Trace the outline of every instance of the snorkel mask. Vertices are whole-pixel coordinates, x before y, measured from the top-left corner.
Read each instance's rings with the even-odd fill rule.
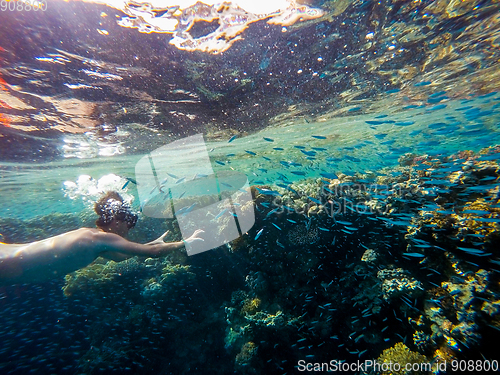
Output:
[[[125,202],[110,198],[102,207],[100,218],[102,223],[106,225],[111,223],[113,219],[114,219],[126,222],[129,229],[134,227],[138,219],[138,215],[132,211],[130,205]]]

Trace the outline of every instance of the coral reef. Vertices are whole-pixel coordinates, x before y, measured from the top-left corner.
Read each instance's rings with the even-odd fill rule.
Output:
[[[86,267],[65,276],[66,283],[62,289],[64,293],[67,297],[71,296],[75,291],[91,291],[95,293],[104,292],[116,277],[120,275],[117,268],[122,269],[124,265],[99,258],[90,265]],[[127,260],[128,263],[134,263],[135,259]]]
[[[423,289],[422,284],[409,275],[408,272],[400,268],[396,269],[386,269],[380,270],[377,274],[378,279],[382,282],[381,286],[383,294],[383,298],[387,300],[401,296],[406,294],[410,297],[414,297],[420,293]]]
[[[371,249],[367,249],[363,254],[361,261],[365,262],[366,264],[370,266],[374,266],[378,257],[378,253],[375,251]]]
[[[428,362],[425,356],[417,352],[411,351],[407,346],[400,342],[398,342],[392,347],[384,350],[377,360],[381,364],[397,364],[401,365],[399,370],[395,367],[386,371],[382,371],[382,374],[386,375],[393,374],[397,375],[424,374],[428,372],[417,369],[418,370],[413,370],[413,368],[418,368],[418,364],[422,364]],[[407,364],[412,364],[409,371],[405,368]],[[417,367],[412,365],[417,364]]]
[[[258,347],[252,342],[251,341],[246,343],[242,346],[241,350],[236,356],[235,360],[237,365],[240,366],[245,366],[249,365],[253,357],[256,355]]]
[[[464,153],[460,160],[425,155],[405,157],[401,166],[377,176],[370,172],[363,174],[338,174],[329,178],[303,180],[290,188],[263,186],[252,188],[256,207],[256,225],[249,232],[228,245],[190,258],[179,252],[160,259],[133,258],[117,263],[99,259],[88,267],[67,276],[63,290],[68,301],[83,301],[89,323],[86,333],[90,347],[79,360],[81,373],[123,371],[126,366],[141,373],[143,366],[156,369],[172,368],[178,373],[188,373],[197,368],[207,372],[256,374],[265,372],[294,373],[297,361],[321,362],[340,357],[350,362],[377,358],[381,362],[450,364],[453,359],[477,358],[479,352],[487,358],[494,358],[494,350],[484,343],[497,339],[500,328],[499,236],[498,187],[493,178],[499,173],[490,166],[491,149],[481,153]],[[145,232],[133,234],[135,240],[145,242],[158,234],[158,221],[145,219],[140,223]],[[173,239],[181,235],[173,220],[167,224]],[[220,215],[217,220],[222,225],[228,222],[228,216]],[[223,358],[218,369],[214,358]]]

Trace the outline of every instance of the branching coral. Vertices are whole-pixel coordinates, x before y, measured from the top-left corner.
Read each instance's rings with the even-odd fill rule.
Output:
[[[88,291],[90,290],[95,291],[109,287],[109,283],[113,281],[119,274],[117,267],[117,263],[99,258],[92,264],[84,268],[65,276],[65,286],[62,288],[64,293],[67,297],[71,296],[75,291]]]
[[[383,351],[383,353],[378,357],[377,362],[381,364],[392,364],[387,371],[382,371],[382,374],[387,375],[399,375],[422,374],[426,373],[425,371],[421,371],[417,369],[420,366],[408,366],[409,372],[406,368],[408,364],[421,364],[428,362],[426,357],[417,352],[410,351],[408,347],[401,342],[397,342],[394,346]],[[396,362],[400,366],[395,366]],[[417,370],[413,370],[414,367]]]
[[[235,360],[237,365],[244,366],[249,364],[254,356],[256,355],[257,351],[258,348],[256,344],[250,341],[245,343],[242,347],[240,351],[236,356]]]
[[[416,280],[406,271],[400,268],[396,269],[384,269],[378,272],[377,277],[382,283],[382,288],[384,299],[388,300],[406,294],[413,296],[420,294],[423,289],[422,284]]]

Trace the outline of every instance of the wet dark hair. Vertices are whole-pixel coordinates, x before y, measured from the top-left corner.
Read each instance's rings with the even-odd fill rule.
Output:
[[[95,203],[94,209],[99,217],[96,221],[96,226],[100,228],[107,227],[114,219],[126,222],[129,229],[133,228],[137,222],[138,216],[131,209],[130,205],[124,201],[122,197],[116,191],[109,191]]]

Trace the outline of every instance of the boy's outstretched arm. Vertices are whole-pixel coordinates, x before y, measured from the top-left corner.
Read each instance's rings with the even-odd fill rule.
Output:
[[[94,232],[92,240],[95,243],[100,247],[100,255],[110,259],[118,261],[126,259],[131,256],[160,257],[165,255],[174,250],[181,249],[184,245],[184,241],[165,243],[164,239],[168,232],[168,231],[157,239],[145,244],[141,244],[129,241],[118,235],[110,233],[100,232]],[[203,241],[203,239],[198,236],[204,231],[200,230],[196,230],[191,237],[185,240],[185,242],[190,243],[196,241]]]

